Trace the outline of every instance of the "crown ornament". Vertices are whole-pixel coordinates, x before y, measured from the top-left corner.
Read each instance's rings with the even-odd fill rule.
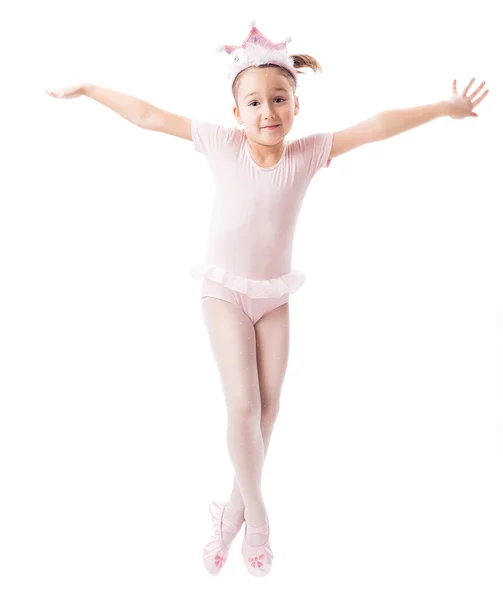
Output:
[[[265,64],[273,64],[286,68],[292,75],[295,82],[295,89],[297,86],[297,73],[294,67],[294,60],[288,54],[286,44],[292,41],[291,36],[286,37],[283,41],[276,44],[267,38],[255,27],[256,21],[251,21],[249,25],[251,29],[241,46],[226,45],[218,45],[216,48],[217,53],[225,51],[232,59],[228,69],[228,76],[231,86],[239,73],[245,69],[254,66],[259,66]]]

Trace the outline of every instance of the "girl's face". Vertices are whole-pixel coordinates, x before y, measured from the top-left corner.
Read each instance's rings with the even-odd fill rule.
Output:
[[[237,95],[238,107],[234,107],[233,111],[238,123],[243,124],[247,135],[257,142],[266,145],[276,145],[284,138],[291,128],[299,108],[298,99],[294,94],[289,80],[274,67],[259,68],[251,67],[240,78]],[[269,125],[279,125],[273,129],[265,129]]]

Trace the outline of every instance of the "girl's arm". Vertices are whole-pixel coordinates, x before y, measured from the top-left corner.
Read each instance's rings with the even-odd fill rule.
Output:
[[[463,91],[461,95],[457,93],[457,79],[452,82],[452,96],[447,100],[441,101],[436,103],[408,108],[383,111],[380,115],[386,134],[386,138],[394,136],[426,123],[436,118],[444,116],[448,116],[454,119],[461,119],[467,117],[477,117],[478,115],[473,110],[485,97],[490,90],[486,90],[476,101],[475,98],[485,85],[485,81],[483,81],[476,90],[467,96],[469,89],[476,79],[472,78]]]
[[[168,112],[161,109],[140,99],[94,85],[86,84],[84,87],[84,94],[112,109],[118,114],[134,124],[140,127],[148,130],[157,131],[190,140],[192,140],[191,128],[192,123],[192,119]]]
[[[146,122],[146,118],[150,110],[156,107],[138,98],[116,91],[91,84],[84,84],[82,90],[84,95],[100,103],[109,108],[133,124],[143,128]]]
[[[431,104],[400,109],[387,110],[357,124],[333,134],[330,159],[365,144],[387,139],[391,137],[409,130],[439,117],[446,116],[456,119],[479,116],[473,110],[486,96],[490,90],[485,91],[481,96],[475,99],[485,84],[484,80],[476,90],[469,95],[467,94],[475,79],[474,77],[464,89],[462,94],[457,94],[457,79],[452,82],[452,96],[447,100]]]
[[[138,98],[92,84],[83,83],[56,90],[44,89],[52,97],[62,99],[72,99],[84,95],[101,103],[132,123],[142,128],[172,135],[192,141],[192,119],[176,114],[165,111]]]

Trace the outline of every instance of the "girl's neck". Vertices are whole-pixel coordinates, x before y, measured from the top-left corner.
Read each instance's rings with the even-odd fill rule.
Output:
[[[254,161],[261,166],[267,168],[273,166],[279,162],[283,154],[285,145],[283,139],[279,144],[272,146],[267,146],[253,142],[246,138],[246,142],[248,146],[251,155]]]

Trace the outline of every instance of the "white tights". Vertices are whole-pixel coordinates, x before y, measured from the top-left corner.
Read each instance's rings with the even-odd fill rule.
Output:
[[[289,304],[284,304],[267,313],[254,325],[247,315],[235,304],[216,298],[206,297],[202,299],[204,320],[220,376],[227,407],[228,420],[227,445],[235,473],[234,486],[229,503],[237,514],[242,506],[246,520],[251,525],[263,525],[266,513],[261,488],[262,470],[272,431],[279,409],[280,395],[288,361],[289,345]]]

